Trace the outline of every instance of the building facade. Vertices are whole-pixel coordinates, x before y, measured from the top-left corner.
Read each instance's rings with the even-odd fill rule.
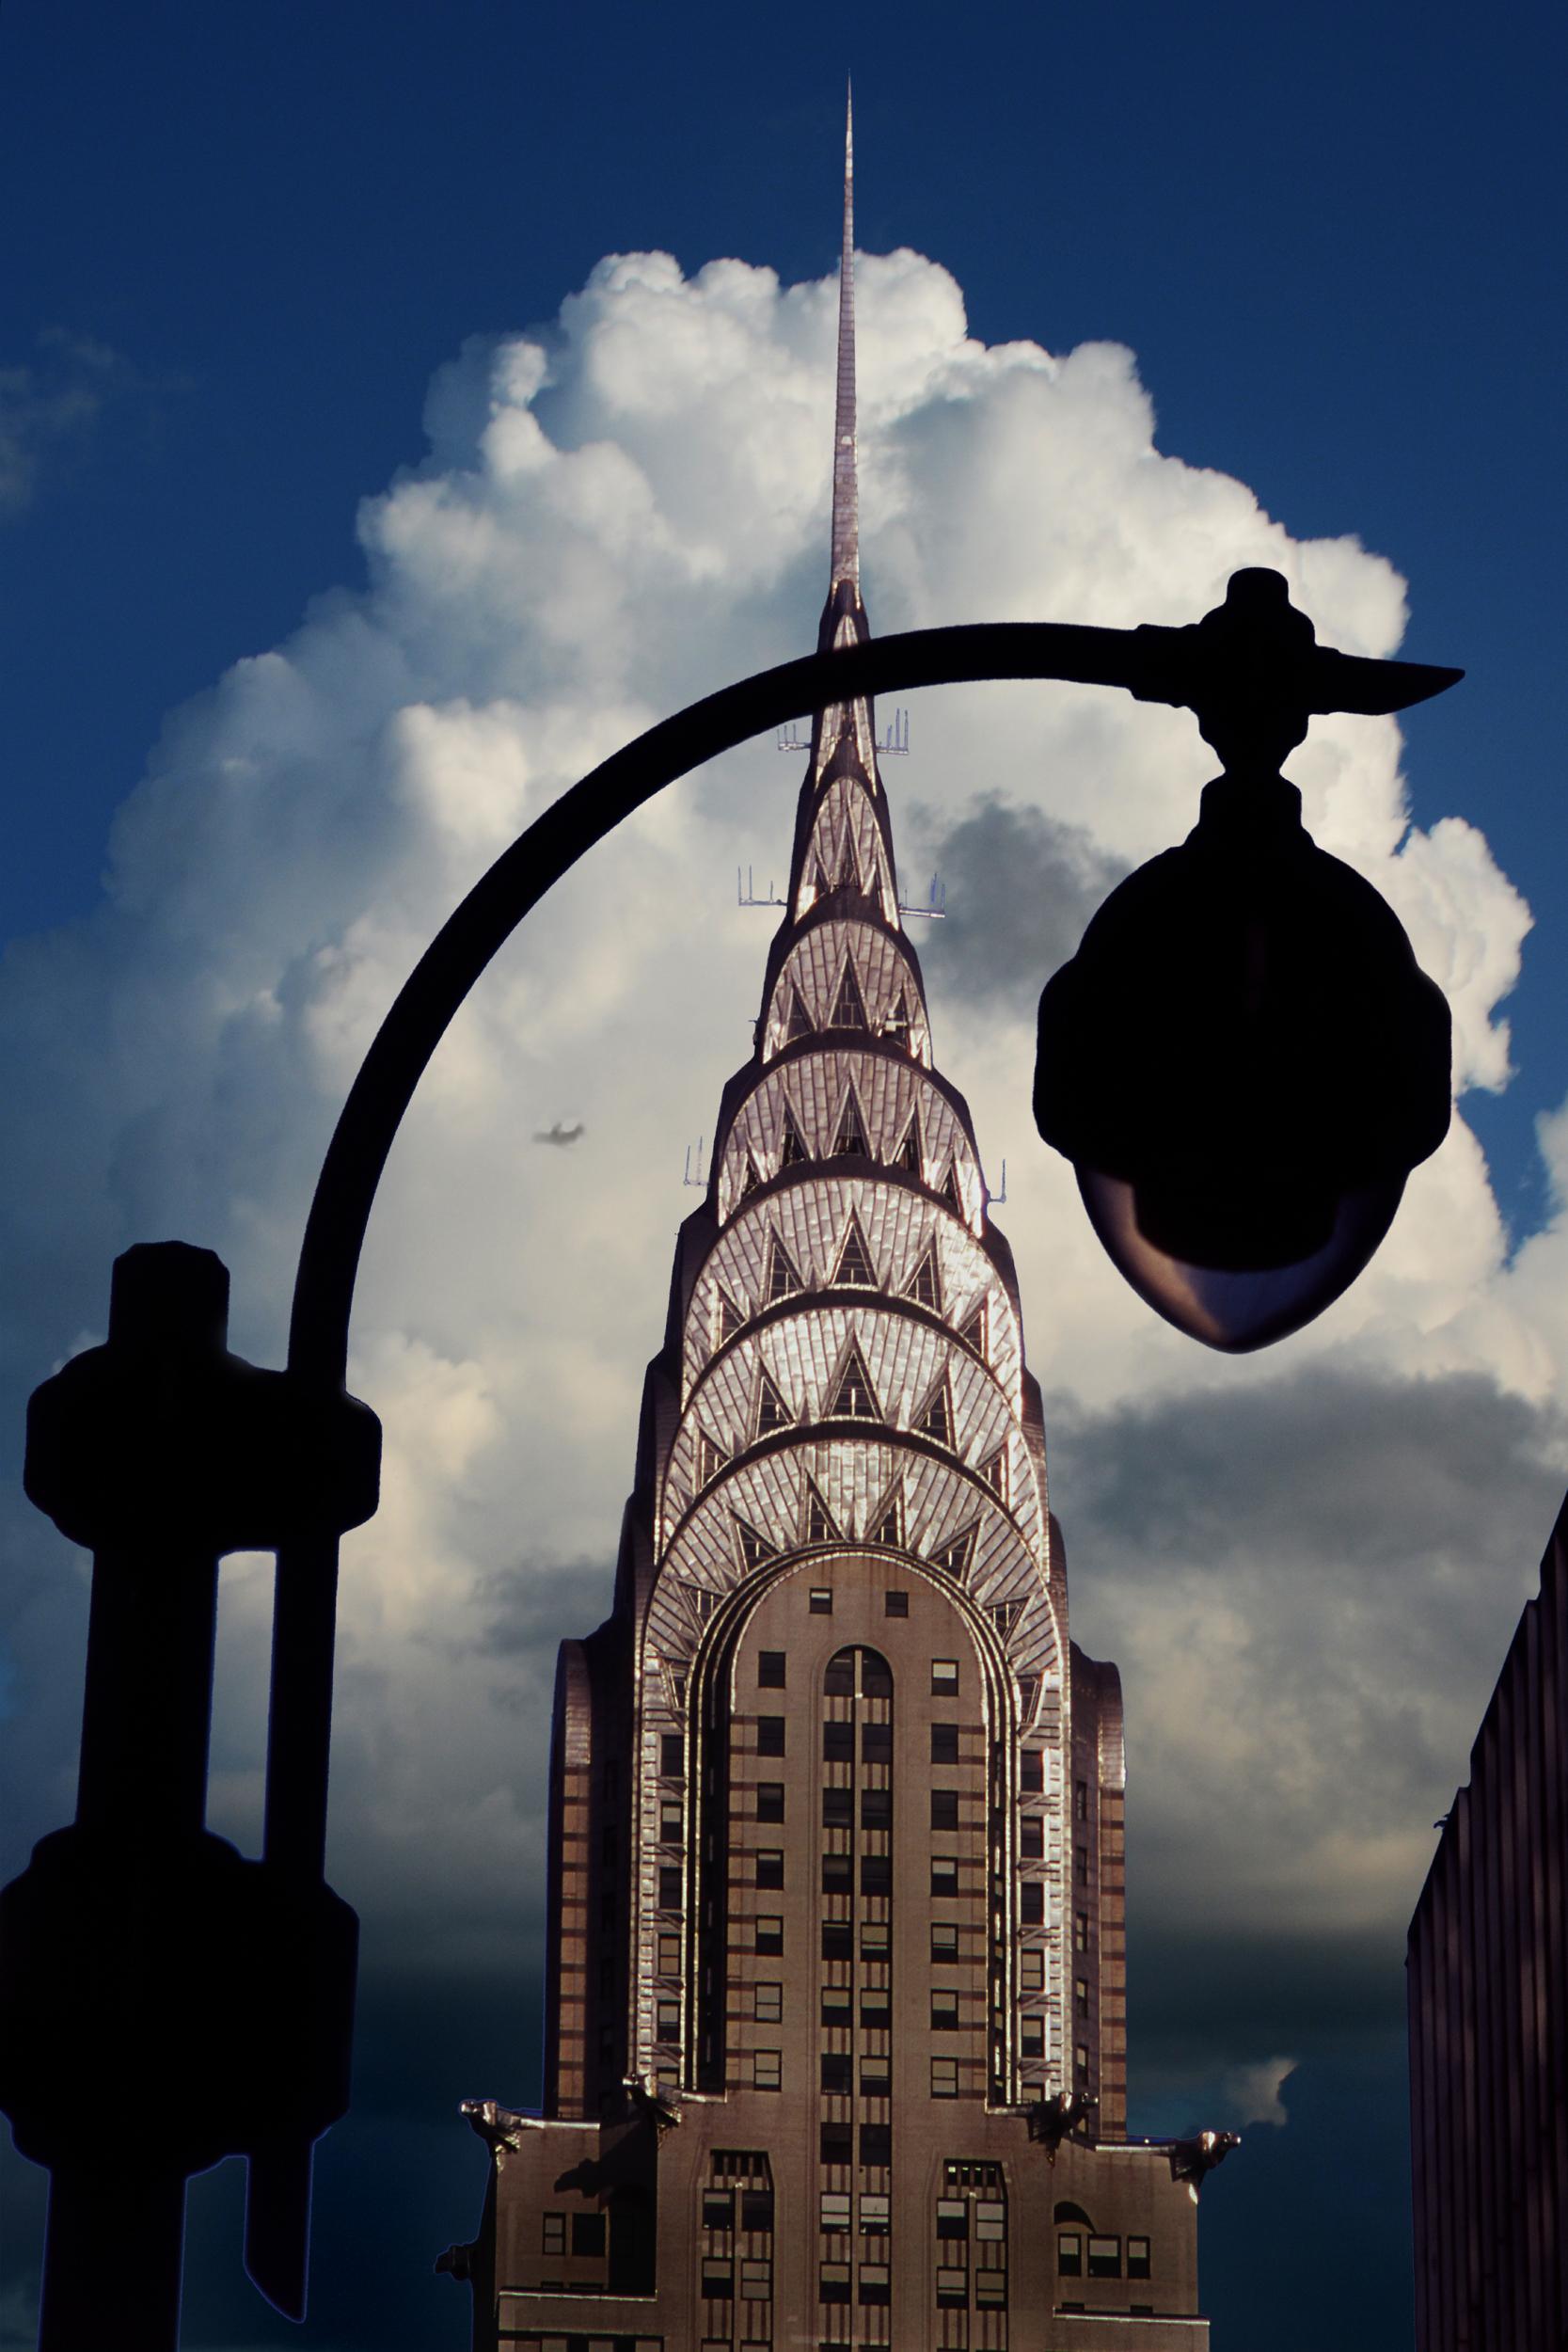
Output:
[[[475,2344],[538,2352],[759,2352],[791,2346],[1033,2352],[1114,2344],[1197,2352],[1196,2188],[1215,2144],[1127,2142],[1122,1716],[1117,1674],[1069,1646],[1064,1546],[1049,1511],[1040,1394],[1026,1367],[1012,1256],[993,1222],[966,1104],[936,1066],[919,964],[904,929],[872,707],[850,701],[819,715],[800,803],[786,912],[768,955],[752,1057],[724,1089],[705,1202],[680,1232],[665,1345],[651,1366],[610,1620],[560,1653],[549,1798],[550,1876],[544,2109],[537,2117],[469,2103],[495,2158],[479,2239],[442,2259],[475,2290]],[[859,581],[851,196],[846,170],[830,587],[818,643],[841,647],[868,634]]]
[[[1472,1751],[1470,1782],[1457,1793],[1409,1931],[1408,1963],[1418,2352],[1560,2352],[1568,2341],[1568,1504],[1563,1505],[1544,1560],[1540,1595],[1526,1606]]]

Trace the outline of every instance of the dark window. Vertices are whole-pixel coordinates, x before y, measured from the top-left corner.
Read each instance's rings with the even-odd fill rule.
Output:
[[[1024,1925],[1043,1924],[1044,1919],[1044,1886],[1042,1882],[1035,1880],[1023,1882],[1021,1891],[1022,1899],[1021,1917]]]
[[[662,1773],[668,1776],[682,1776],[684,1772],[684,1739],[679,1733],[663,1733],[660,1741]]]
[[[955,2240],[967,2241],[969,2234],[969,2203],[964,2197],[949,2199],[939,2199],[937,2208],[937,2233],[939,2240]]]
[[[955,2267],[938,2266],[936,2282],[936,2302],[940,2309],[966,2309],[968,2301],[968,2274],[966,2269]]]
[[[860,1877],[862,1894],[869,1896],[890,1895],[892,1891],[892,1867],[891,1857],[868,1855],[862,1858]]]
[[[784,1756],[785,1752],[785,1718],[782,1716],[764,1715],[757,1718],[757,1754],[768,1756]]]
[[[889,1617],[909,1617],[909,1595],[907,1591],[890,1590],[884,1593],[884,1614]]]
[[[1074,1875],[1077,1883],[1086,1884],[1088,1881],[1088,1863],[1087,1849],[1079,1845],[1075,1850],[1074,1860]]]
[[[955,1764],[958,1761],[958,1725],[955,1723],[932,1723],[930,1726],[930,1759],[933,1763]]]
[[[1079,1779],[1074,1782],[1073,1814],[1075,1820],[1087,1821],[1087,1785],[1085,1780]]]
[[[680,2034],[680,2004],[674,2001],[661,2000],[657,2004],[657,2038],[662,2042],[678,2041]]]
[[[863,2122],[860,2127],[859,2153],[862,2165],[891,2165],[892,2146],[892,2127],[890,2123]]]
[[[852,2089],[852,2059],[849,2054],[824,2053],[820,2059],[820,2087],[822,2091],[832,2095],[849,2096]]]
[[[863,1828],[872,1830],[887,1830],[891,1828],[893,1816],[893,1793],[891,1789],[867,1788],[862,1791],[861,1807],[861,1823]]]
[[[852,1994],[848,1988],[823,1988],[820,1996],[820,2021],[825,2026],[847,2028],[851,2023]]]
[[[825,1788],[822,1791],[822,1821],[824,1826],[848,1828],[853,1827],[853,1791],[848,1788]]]
[[[863,2096],[882,2097],[891,2095],[891,2081],[890,2059],[884,2056],[863,2062],[861,2070],[860,2086]]]
[[[771,2232],[774,2226],[774,2198],[772,2189],[747,2189],[742,2192],[741,2204],[741,2227],[749,2231]]]
[[[821,1930],[821,1955],[824,1960],[845,1959],[853,1959],[853,1928],[848,1922],[830,1922],[824,1921]]]
[[[603,2256],[606,2246],[606,2217],[601,2213],[575,2213],[571,2217],[571,2249],[574,2256]]]
[[[765,1688],[784,1688],[786,1681],[786,1652],[765,1649],[758,1654],[758,1686]]]
[[[833,1597],[832,1588],[811,1588],[809,1592],[809,1613],[832,1614]]]
[[[853,1888],[853,1861],[850,1855],[823,1854],[821,1861],[821,1888],[824,1893],[849,1893]]]
[[[851,1722],[825,1721],[822,1727],[823,1735],[822,1751],[825,1761],[852,1761],[854,1754],[854,1727]]]
[[[934,1659],[931,1662],[931,1689],[933,1693],[953,1693],[958,1690],[958,1663],[957,1660],[943,1659]]]
[[[930,1827],[941,1830],[956,1830],[958,1826],[958,1792],[955,1789],[931,1789],[930,1794]]]
[[[682,1871],[679,1866],[661,1866],[658,1874],[659,1886],[658,1900],[660,1908],[679,1910],[682,1903]]]
[[[864,1723],[862,1729],[862,1757],[866,1762],[891,1762],[893,1752],[892,1725],[888,1724]]]
[[[728,2233],[733,2229],[734,2210],[733,2191],[705,2190],[703,2199],[703,2226],[706,2229]]]
[[[832,1658],[824,1670],[823,1686],[825,1694],[832,1696],[852,1696],[855,1689],[855,1665],[853,1650],[842,1649]]]
[[[1121,2274],[1120,2243],[1119,2237],[1091,2235],[1088,2240],[1088,2253],[1087,2271],[1090,2278],[1119,2278]]]
[[[1080,1977],[1074,1979],[1074,2002],[1075,2013],[1078,2017],[1085,2019],[1089,2016],[1089,1986],[1086,1979]]]
[[[759,1821],[783,1822],[784,1819],[784,1784],[769,1783],[758,1783],[756,1789],[756,1817]]]
[[[819,2299],[822,2304],[847,2304],[850,2299],[850,2272],[848,2264],[826,2263],[819,2266]]]
[[[755,1884],[760,1888],[782,1889],[784,1883],[784,1855],[782,1850],[761,1850],[755,1855]]]
[[[887,2306],[890,2302],[890,2269],[887,2264],[862,2265],[858,2277],[858,2296],[861,2306]]]
[[[847,2122],[824,2122],[819,2125],[819,2160],[825,2164],[848,2164],[853,2160],[853,2126]]]
[[[1126,2275],[1130,2279],[1148,2279],[1150,2275],[1150,2240],[1144,2236],[1130,2236],[1127,2241]]]
[[[1023,1750],[1020,1757],[1020,1787],[1025,1793],[1041,1793],[1044,1788],[1044,1755],[1041,1749]]]
[[[1077,2232],[1062,2232],[1058,2237],[1058,2273],[1064,2277],[1081,2277],[1083,2273],[1083,2237]]]
[[[939,1988],[932,1990],[930,2021],[933,2030],[956,2030],[959,2024],[958,1994],[956,1989]]]
[[[863,1651],[861,1660],[861,1687],[863,1694],[868,1697],[891,1700],[895,1692],[891,1671],[885,1660],[874,1652]]]
[[[863,1990],[860,2002],[860,2015],[862,2025],[868,2027],[885,2029],[890,2026],[891,2019],[890,1994],[884,1990]]]
[[[1040,1859],[1044,1853],[1044,1818],[1037,1815],[1028,1815],[1022,1818],[1020,1825],[1020,1851],[1022,1857],[1028,1859]]]
[[[784,1951],[784,1928],[782,1916],[758,1915],[754,1923],[754,1948],[757,1953],[778,1955]]]
[[[930,1952],[933,1960],[956,1960],[958,1952],[958,1930],[956,1923],[934,1922],[930,1931]]]
[[[958,1890],[958,1864],[955,1857],[933,1857],[931,1863],[930,1890],[933,1896],[956,1897]]]
[[[708,2257],[703,2261],[703,2294],[705,2298],[729,2300],[733,2296],[733,2265],[729,2261]]]

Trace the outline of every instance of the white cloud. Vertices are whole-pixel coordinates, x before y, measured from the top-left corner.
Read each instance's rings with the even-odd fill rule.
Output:
[[[8,1428],[29,1382],[103,1313],[115,1250],[171,1232],[218,1248],[234,1270],[235,1344],[276,1362],[309,1187],[345,1086],[397,984],[455,899],[518,828],[615,745],[702,691],[810,646],[824,576],[834,292],[724,260],[688,280],[665,255],[607,260],[548,330],[470,344],[431,389],[432,456],[361,512],[368,586],[322,597],[289,642],[239,665],[172,719],[115,829],[106,904],[89,923],[13,948],[0,978],[0,1048],[13,1132],[0,1194],[9,1286]],[[365,1256],[352,1376],[388,1422],[385,1508],[345,1549],[332,1869],[375,1938],[415,1932],[429,1952],[515,1939],[538,1902],[539,1795],[555,1636],[586,1631],[603,1606],[608,1564],[632,1468],[641,1366],[660,1340],[685,1145],[710,1132],[722,1081],[748,1050],[768,931],[730,897],[737,862],[784,876],[799,769],[763,743],[732,755],[634,819],[529,921],[457,1022],[400,1136]],[[1462,1658],[1439,1643],[1397,1707],[1411,1614],[1441,1600],[1429,1552],[1399,1532],[1422,1461],[1394,1450],[1388,1488],[1344,1530],[1332,1613],[1305,1605],[1299,1552],[1266,1538],[1219,1590],[1187,1551],[1159,1589],[1135,1584],[1102,1508],[1057,1481],[1082,1603],[1127,1645],[1138,1807],[1160,1819],[1190,1875],[1154,1872],[1174,1917],[1223,1882],[1228,1904],[1275,1899],[1304,1934],[1316,1915],[1396,1929],[1428,1851],[1416,1834],[1452,1781],[1545,1526],[1503,1524]],[[1386,655],[1404,624],[1403,582],[1353,539],[1294,544],[1243,485],[1157,453],[1152,405],[1124,348],[977,344],[950,276],[908,251],[862,264],[864,575],[878,626],[1018,616],[1186,622],[1214,603],[1237,565],[1275,564],[1329,643]],[[1542,1402],[1568,1361],[1556,1227],[1510,1272],[1482,1155],[1464,1125],[1414,1182],[1390,1246],[1348,1299],[1260,1367],[1207,1357],[1151,1320],[1098,1255],[1067,1169],[1036,1144],[1028,1111],[1032,986],[996,993],[932,942],[932,1006],[941,1064],[974,1099],[988,1167],[1005,1155],[1035,1369],[1083,1422],[1183,1403],[1222,1427],[1261,1380],[1284,1380],[1275,1436],[1242,1477],[1260,1530],[1323,1402],[1308,1374],[1393,1385],[1438,1374]],[[922,882],[936,843],[998,796],[1033,857],[1077,827],[1050,924],[1083,883],[1183,835],[1212,763],[1187,716],[1071,687],[995,686],[918,697],[912,759],[892,777],[909,879]],[[1497,1088],[1509,1074],[1505,1003],[1529,914],[1476,830],[1457,816],[1411,833],[1392,721],[1323,722],[1293,765],[1318,837],[1384,887],[1454,1000],[1464,1082]],[[33,1724],[18,1832],[53,1826],[79,1719],[80,1602],[34,1586],[15,1633]],[[231,1569],[225,1692],[261,1674],[267,1579]],[[1009,941],[1031,938],[1027,857],[994,875],[983,919]],[[224,1751],[223,1804],[252,1820],[260,1718]],[[1378,1604],[1356,1613],[1357,1544],[1382,1549]],[[532,1148],[557,1119],[587,1130],[570,1154]],[[1187,1772],[1194,1715],[1216,1728],[1216,1752]],[[1281,1823],[1318,1823],[1282,1856]],[[1265,1704],[1289,1652],[1289,1703]]]

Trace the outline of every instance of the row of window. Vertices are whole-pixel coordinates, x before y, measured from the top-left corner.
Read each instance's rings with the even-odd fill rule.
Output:
[[[774,2196],[771,2188],[746,2188],[739,2192],[739,2227],[745,2232],[771,2232],[774,2226]],[[727,2233],[734,2231],[736,2217],[736,2191],[720,2188],[704,2190],[702,2212],[703,2227]]]
[[[831,1920],[820,1922],[820,1955],[826,1961],[853,1961],[856,1949],[854,1922]],[[781,1915],[758,1915],[752,1921],[753,1950],[760,1955],[783,1955],[784,1921]],[[1019,1954],[1020,1988],[1024,1993],[1043,1991],[1045,1981],[1045,1953],[1039,1947],[1024,1947]],[[890,1954],[890,1930],[885,1921],[861,1923],[860,1950],[862,1959],[885,1960]],[[958,1959],[958,1928],[956,1922],[932,1922],[930,1948],[932,1960],[952,1961]],[[1023,1887],[1025,1898],[1032,1892],[1044,1893],[1038,1885]],[[673,1959],[668,1974],[678,1973]],[[1026,1907],[1024,1916],[1027,1924],[1031,1915]]]
[[[863,1650],[860,1654],[862,1693],[873,1697],[892,1697],[892,1677],[884,1662]],[[783,1689],[787,1687],[787,1651],[764,1649],[757,1652],[757,1687]],[[841,1651],[824,1671],[823,1687],[829,1695],[851,1695],[854,1690],[852,1654]],[[953,1659],[933,1659],[930,1662],[932,1694],[956,1693],[959,1687],[959,1661]]]
[[[1150,2277],[1150,2241],[1147,2236],[1132,2235],[1127,2238],[1124,2269],[1122,2241],[1118,2235],[1086,2234],[1073,2231],[1063,2231],[1058,2233],[1058,2272],[1060,2276],[1139,2280]]]
[[[754,1754],[783,1757],[787,1752],[787,1718],[766,1714],[755,1717],[756,1736]],[[958,1723],[934,1722],[929,1724],[931,1762],[955,1765],[959,1762],[958,1739],[960,1727]],[[892,1726],[887,1723],[862,1724],[865,1739],[863,1761],[892,1761]],[[1025,1795],[1044,1792],[1044,1755],[1039,1749],[1022,1751],[1019,1757],[1021,1791]],[[831,1760],[850,1760],[854,1753],[853,1727],[847,1723],[824,1724],[825,1756]],[[668,1777],[684,1777],[684,1742],[679,1733],[662,1735],[661,1773]],[[947,1665],[954,1661],[934,1661],[932,1666]],[[829,1734],[833,1735],[833,1745],[827,1744]]]

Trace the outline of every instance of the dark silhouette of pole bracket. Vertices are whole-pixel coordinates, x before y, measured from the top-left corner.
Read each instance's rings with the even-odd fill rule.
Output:
[[[247,1859],[205,1827],[218,1555],[234,1549],[273,1549],[307,1531],[335,1535],[371,1518],[376,1506],[380,1432],[374,1414],[341,1393],[311,1393],[296,1376],[253,1369],[225,1348],[229,1276],[214,1254],[174,1243],[132,1248],[116,1263],[107,1343],[74,1359],[33,1396],[24,1480],[30,1498],[94,1557],[77,1820],[40,1841],[28,1869],[0,1895],[0,2096],[22,2153],[53,2170],[40,2344],[77,2351],[105,2328],[104,2277],[119,2278],[110,2330],[118,2344],[164,2347],[177,2340],[184,2181],[230,2154],[251,2158],[247,2262],[272,2300],[303,2313],[310,2144],[347,2109],[357,1920],[321,1880]],[[122,2162],[86,2123],[93,2114],[118,2116],[135,2135],[131,2160]]]
[[[1387,665],[1321,648],[1278,574],[1257,569],[1233,575],[1225,603],[1189,629],[1138,632],[1151,641],[1150,685],[1160,700],[1185,702],[1226,769],[1203,792],[1199,822],[1185,843],[1152,859],[1115,890],[1091,921],[1076,956],[1047,984],[1040,1000],[1034,1111],[1040,1135],[1072,1160],[1090,1218],[1114,1263],[1150,1305],[1182,1330],[1229,1353],[1259,1347],[1310,1321],[1361,1272],[1390,1226],[1410,1170],[1440,1144],[1450,1121],[1450,1015],[1441,991],[1420,972],[1406,933],[1379,893],[1351,867],[1318,849],[1301,823],[1301,793],[1277,772],[1317,712],[1389,709]]]
[[[357,1263],[379,1181],[401,1120],[451,1020],[521,919],[590,848],[670,783],[751,737],[876,692],[1001,676],[1096,683],[1193,709],[1224,761],[1173,888],[1159,859],[1117,891],[1045,997],[1053,1005],[1036,1097],[1043,1133],[1075,1150],[1089,1211],[1117,1261],[1164,1314],[1225,1345],[1181,1300],[1198,1275],[1150,1242],[1137,1219],[1183,1248],[1201,1225],[1219,1284],[1266,1282],[1279,1248],[1313,1239],[1319,1184],[1353,1176],[1376,1201],[1393,1153],[1435,1146],[1436,1015],[1411,979],[1399,924],[1364,882],[1294,898],[1300,799],[1272,771],[1319,711],[1395,712],[1443,690],[1463,674],[1318,649],[1275,574],[1238,573],[1222,611],[1187,629],[1006,623],[927,630],[822,651],[720,691],[627,744],[561,797],[498,859],[446,922],[400,992],[355,1079],[325,1159],[301,1245],[286,1373],[257,1371],[226,1350],[228,1274],[211,1253],[170,1243],[130,1250],[116,1263],[109,1340],[43,1384],[30,1407],[26,1492],[94,1561],[77,1821],[39,1842],[28,1870],[0,1894],[0,2102],[22,2152],[52,2169],[40,2341],[44,2352],[77,2352],[109,2328],[120,2352],[170,2352],[177,2343],[185,2178],[231,2153],[248,2157],[245,2264],[253,2281],[286,2316],[305,2315],[312,2142],[347,2108],[357,1921],[324,1883],[339,1537],[375,1511],[380,1427],[343,1390]],[[250,1862],[204,1828],[218,1556],[240,1548],[277,1550],[263,1857]],[[1330,1097],[1333,1055],[1311,1050],[1312,990],[1276,977],[1309,945],[1317,976],[1345,966],[1334,1011],[1415,1044],[1406,1112],[1399,1083]],[[1271,1052],[1340,1126],[1339,1157],[1308,1154],[1297,1193],[1279,1153],[1301,1137],[1260,1076]],[[83,2122],[105,2110],[135,2120],[135,2162],[120,2166]],[[1276,1186],[1252,1221],[1237,1169]],[[1226,1214],[1212,1215],[1208,1190],[1222,1176]]]

